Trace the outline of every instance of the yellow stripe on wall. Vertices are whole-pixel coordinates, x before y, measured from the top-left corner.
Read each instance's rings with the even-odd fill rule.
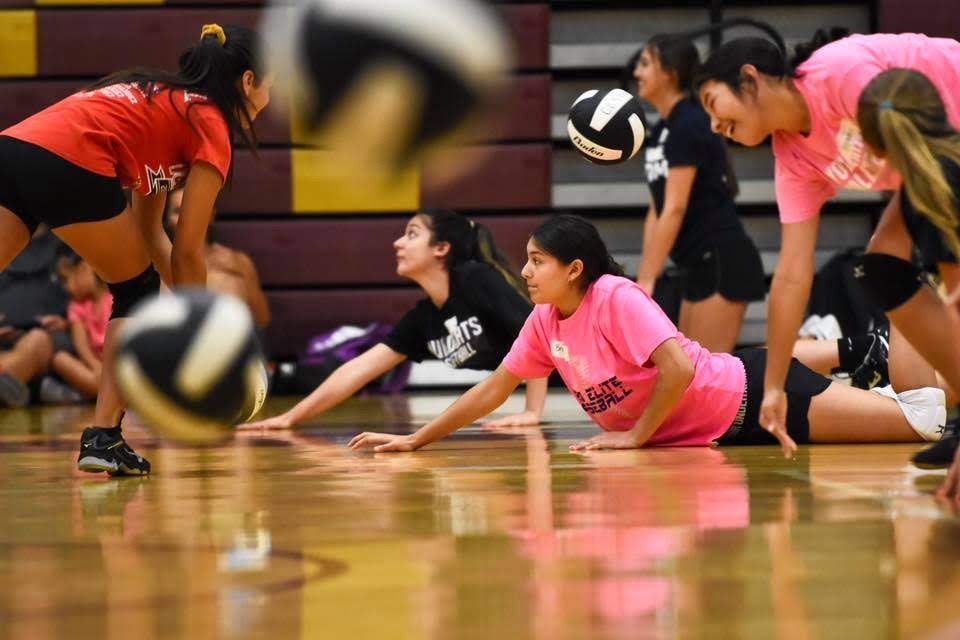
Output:
[[[314,149],[293,149],[292,154],[292,181],[293,209],[295,213],[319,213],[332,212],[355,213],[369,212],[412,211],[419,207],[420,175],[419,169],[409,171],[393,180],[381,181],[362,167],[353,166],[342,154]]]
[[[37,55],[36,14],[35,10],[0,10],[0,76],[11,77],[36,76],[37,71]]]
[[[163,5],[166,0],[35,0],[35,4],[39,6],[100,6],[123,5],[147,5],[156,6]]]

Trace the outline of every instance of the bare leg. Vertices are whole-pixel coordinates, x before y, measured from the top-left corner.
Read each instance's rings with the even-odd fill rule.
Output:
[[[825,376],[829,376],[832,370],[840,366],[837,340],[824,340],[798,339],[794,346],[793,357],[812,370]]]
[[[0,271],[5,270],[10,263],[26,246],[30,240],[30,232],[26,225],[8,209],[0,206]]]
[[[930,287],[924,286],[905,303],[887,314],[891,321],[891,381],[898,391],[906,389],[922,381],[922,386],[935,386],[934,374],[926,367],[918,367],[918,371],[911,371],[909,367],[914,366],[922,359],[939,372],[953,388],[960,389],[960,346],[957,339],[944,339],[945,336],[960,336],[960,320],[955,309],[948,309]],[[912,241],[906,229],[899,204],[899,197],[894,196],[888,204],[866,250],[871,253],[885,253],[908,261],[911,257]],[[913,348],[914,356],[903,344],[897,345],[897,331]],[[904,358],[903,367],[898,360]]]
[[[151,262],[142,236],[129,207],[122,213],[106,221],[70,225],[58,228],[53,231],[90,264],[106,283],[117,283],[129,280],[143,273]],[[103,365],[93,424],[103,427],[115,425],[119,421],[123,406],[113,373],[112,365],[116,349],[116,337],[123,320],[118,319],[109,322],[103,353]]]
[[[44,330],[35,329],[28,332],[17,341],[12,350],[0,354],[0,364],[4,371],[11,374],[23,382],[27,382],[47,371],[53,352],[52,340]]]
[[[88,398],[96,398],[100,379],[99,372],[88,367],[83,361],[69,353],[62,351],[54,355],[52,362],[52,369],[72,387]]]
[[[824,392],[812,398],[808,414],[811,442],[824,443],[870,443],[893,442],[922,442],[921,438],[909,424],[895,401],[872,392],[836,383],[832,383]]]
[[[694,302],[683,301],[680,314],[681,324],[681,332],[687,337],[698,342],[709,351],[717,353],[729,353],[735,348],[746,310],[746,303],[727,300],[718,293],[702,301]]]
[[[935,387],[940,386],[933,366],[922,357],[895,325],[891,322],[890,333],[890,351],[888,361],[888,367],[890,382],[896,392],[925,387]]]
[[[960,336],[960,320],[955,309],[947,307],[930,287],[923,286],[912,298],[896,309],[888,313],[892,323],[902,334],[919,355],[937,371],[941,373],[946,382],[954,389],[960,389],[960,345],[954,336]]]

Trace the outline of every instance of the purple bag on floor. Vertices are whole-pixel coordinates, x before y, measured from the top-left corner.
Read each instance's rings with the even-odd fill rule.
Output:
[[[390,333],[393,326],[374,322],[364,328],[344,326],[311,338],[304,353],[298,361],[295,372],[289,382],[291,386],[290,391],[296,393],[310,393],[341,365],[358,356],[379,343]],[[407,360],[364,387],[363,391],[388,394],[398,392],[404,388],[409,377],[411,363]]]

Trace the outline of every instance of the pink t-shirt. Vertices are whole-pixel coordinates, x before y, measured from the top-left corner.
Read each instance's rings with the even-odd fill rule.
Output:
[[[835,195],[838,188],[874,191],[898,189],[900,182],[898,173],[866,148],[857,121],[857,106],[861,92],[877,74],[893,68],[908,68],[924,73],[940,91],[952,126],[960,128],[960,43],[953,39],[933,38],[917,34],[877,34],[851,36],[818,49],[797,70],[802,76],[794,82],[805,99],[811,118],[811,131],[806,137],[798,133],[774,132],[772,143],[776,160],[775,175],[776,196],[782,223],[803,221],[817,216],[824,203]]]
[[[605,430],[624,431],[633,428],[647,405],[654,389],[657,371],[650,359],[651,354],[667,339],[676,339],[695,367],[695,376],[675,408],[646,444],[668,446],[706,445],[720,437],[732,423],[739,409],[745,386],[745,374],[742,361],[728,354],[713,354],[682,335],[656,303],[634,281],[607,274],[591,285],[576,312],[563,320],[553,305],[536,305],[502,364],[519,379],[545,378],[555,367],[569,389],[593,421]]]
[[[91,346],[94,352],[98,357],[102,357],[102,353],[108,324],[112,311],[113,298],[109,292],[105,292],[99,302],[94,300],[71,301],[68,306],[67,313],[68,319],[71,323],[76,322],[81,323],[84,327]]]

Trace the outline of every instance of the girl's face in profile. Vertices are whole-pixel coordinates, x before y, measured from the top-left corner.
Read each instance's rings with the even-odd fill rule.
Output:
[[[662,67],[659,60],[647,47],[641,53],[634,70],[633,75],[637,82],[637,93],[641,99],[648,100],[669,89],[676,90],[676,82],[673,75],[665,71]]]
[[[396,239],[393,244],[397,263],[397,275],[409,278],[416,274],[421,273],[435,266],[438,260],[442,262],[446,243],[431,244],[432,240],[432,232],[425,218],[420,215],[416,215],[407,222],[403,235]]]
[[[522,270],[521,275],[527,283],[530,299],[535,304],[554,304],[566,296],[574,284],[570,282],[570,273],[571,265],[564,265],[555,257],[545,252],[531,238],[527,244],[527,261]]]

